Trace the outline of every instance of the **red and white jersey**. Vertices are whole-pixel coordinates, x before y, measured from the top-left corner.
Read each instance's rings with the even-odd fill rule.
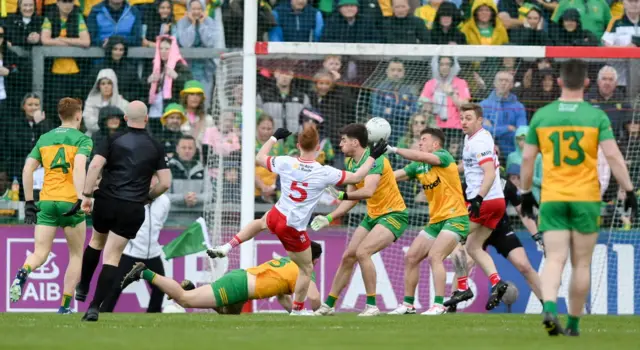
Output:
[[[464,171],[466,186],[466,195],[468,199],[475,198],[478,194],[480,188],[484,177],[484,172],[481,165],[487,162],[492,162],[496,168],[496,175],[492,185],[484,200],[499,198],[504,198],[504,194],[502,189],[499,172],[499,161],[495,153],[495,147],[492,135],[486,129],[480,129],[471,136],[466,135],[464,141],[463,157]]]
[[[346,172],[329,166],[324,166],[315,161],[309,161],[287,156],[267,157],[267,170],[280,175],[281,195],[275,206],[287,219],[287,226],[300,231],[305,231],[309,223],[312,214],[326,188],[331,185],[340,185],[345,180]]]

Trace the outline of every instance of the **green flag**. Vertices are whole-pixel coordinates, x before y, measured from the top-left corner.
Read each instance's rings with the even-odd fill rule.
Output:
[[[209,243],[208,233],[205,220],[201,217],[193,223],[175,239],[171,242],[163,247],[164,254],[167,260],[177,257],[181,257],[193,254],[207,250]]]

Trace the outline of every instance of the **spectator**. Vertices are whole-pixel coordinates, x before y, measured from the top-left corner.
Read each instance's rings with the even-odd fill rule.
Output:
[[[376,86],[371,96],[371,114],[375,117],[381,117],[388,120],[392,127],[392,132],[389,141],[390,144],[395,144],[401,136],[405,134],[407,125],[411,115],[415,113],[418,92],[415,86],[405,79],[405,70],[404,63],[400,60],[394,57],[389,63],[386,72],[386,79]]]
[[[498,2],[498,17],[500,18],[507,29],[516,29],[527,25],[526,16],[529,11],[536,6],[533,1],[529,2],[529,0],[502,0]]]
[[[99,130],[92,135],[94,148],[104,142],[110,136],[121,130],[125,129],[126,124],[124,118],[124,114],[123,110],[115,106],[108,105],[100,109],[98,122]]]
[[[499,146],[502,154],[508,154],[514,150],[513,142],[516,129],[521,126],[526,125],[527,121],[524,106],[520,103],[515,95],[510,92],[513,87],[513,77],[509,72],[500,71],[496,76],[494,82],[495,89],[487,99],[483,100],[480,104],[483,109],[484,128],[491,132],[494,136],[496,144]]]
[[[588,30],[583,29],[580,14],[577,9],[571,8],[566,10],[558,22],[560,28],[557,29],[557,33],[555,36],[555,44],[558,46],[599,46],[599,41],[598,37]]]
[[[625,157],[625,160],[631,176],[633,183],[638,183],[640,180],[640,122],[631,116],[624,121],[622,133],[618,139],[618,144],[622,153]]]
[[[467,43],[471,45],[503,45],[509,42],[507,31],[501,19],[497,17],[497,8],[493,0],[477,0],[473,2],[471,9],[472,17],[465,23],[461,26],[461,32],[465,34]]]
[[[512,164],[509,166],[507,166],[506,175],[508,180],[511,181],[519,190],[521,187],[520,176],[520,172],[521,168],[520,164]]]
[[[319,111],[305,108],[300,112],[300,126],[298,130],[302,131],[305,126],[310,126],[316,129],[320,136],[320,140],[316,154],[316,161],[321,164],[332,164],[335,155],[331,141],[326,135],[326,132],[322,129],[325,121]],[[291,135],[285,140],[285,151],[291,156],[298,156],[300,152],[297,147],[298,133]]]
[[[188,125],[184,109],[179,103],[171,103],[164,109],[164,113],[160,120],[162,125],[161,131],[156,134],[155,137],[163,146],[168,157],[173,157],[179,140],[182,136],[185,128],[183,127]]]
[[[44,19],[42,27],[41,38],[42,44],[46,46],[57,46],[68,47],[73,46],[86,48],[90,46],[90,37],[83,17],[74,6],[72,0],[57,0],[57,10]],[[56,112],[56,107],[58,100],[66,96],[80,96],[87,92],[80,93],[78,90],[78,81],[82,81],[80,78],[80,70],[76,61],[72,58],[54,58],[50,73],[45,75],[45,90],[47,94],[45,101],[48,101],[45,110],[48,110],[53,116]],[[65,90],[60,87],[70,87]]]
[[[380,41],[379,34],[375,27],[375,23],[368,18],[359,13],[359,0],[340,0],[338,3],[338,12],[331,15],[328,20],[321,37],[321,42],[336,42],[359,43],[376,43]]]
[[[433,103],[433,112],[436,117],[438,127],[444,129],[462,129],[459,107],[468,102],[471,97],[468,86],[466,81],[456,76],[460,71],[460,66],[456,58],[444,56],[433,56],[431,63],[432,73],[432,79],[425,84],[421,94],[421,96],[429,98]]]
[[[214,122],[212,116],[207,114],[203,85],[198,80],[190,80],[185,83],[183,89],[180,93],[180,101],[185,110],[185,114],[190,127],[190,133],[195,139],[197,144],[198,150],[201,150],[202,142],[206,129],[214,126]]]
[[[224,1],[221,8],[222,17],[226,46],[229,48],[239,48],[243,46],[244,6],[244,0],[232,0],[228,1]],[[277,25],[269,1],[263,0],[258,0],[258,16],[257,37],[258,41],[268,41],[268,32]]]
[[[142,30],[143,33],[142,46],[147,47],[155,47],[157,36],[169,35],[174,36],[176,35],[176,29],[171,0],[156,0],[155,4],[156,6],[154,10],[145,11],[144,16],[145,20],[143,21]]]
[[[142,19],[143,18],[144,14],[144,13],[150,10],[152,11],[153,10],[154,0],[126,0],[132,8],[137,9]]]
[[[437,128],[437,122],[434,114],[433,113],[434,108],[433,106],[433,102],[429,97],[419,96],[417,103],[417,114],[420,114],[427,118],[427,127]]]
[[[322,69],[313,76],[313,86],[309,95],[310,102],[310,106],[318,112],[323,118],[323,130],[332,142],[329,143],[337,146],[336,141],[339,140],[339,131],[345,122],[343,117],[343,113],[345,108],[343,100],[343,90],[336,87],[334,75],[329,71]]]
[[[460,31],[459,27],[462,22],[462,18],[459,11],[452,2],[443,2],[439,7],[435,16],[433,25],[430,34],[430,39],[432,44],[444,45],[449,44],[466,44],[466,36]]]
[[[172,176],[172,185],[167,193],[173,205],[190,208],[199,207],[203,205],[205,197],[204,190],[205,170],[201,162],[195,158],[197,150],[196,141],[192,136],[184,135],[179,140],[176,149],[176,156],[170,159],[168,163]]]
[[[189,0],[187,15],[180,20],[177,24],[177,35],[178,41],[181,47],[196,48],[211,48],[224,49],[224,32],[216,30],[220,27],[215,20],[205,14],[203,3],[199,0]],[[207,60],[192,60],[188,62],[194,78],[202,83],[204,91],[204,96],[206,100],[211,100],[212,94],[215,71],[215,65],[212,58]]]
[[[228,159],[223,162],[223,182],[222,199],[223,203],[236,204],[241,204],[241,197],[240,190],[242,186],[241,179],[241,161],[237,159]]]
[[[624,13],[619,17],[614,16],[602,38],[603,46],[633,47],[640,46],[640,34],[637,29],[640,22],[640,2],[636,0],[623,0],[624,8]],[[619,78],[618,85],[627,87],[627,78],[629,70],[628,62],[622,61],[613,61],[608,63],[615,68],[619,74]]]
[[[186,81],[192,80],[192,75],[185,61],[181,55],[175,37],[167,36],[159,36],[156,41],[156,53],[153,62],[153,69],[147,81],[150,85],[149,96],[149,102],[150,106],[149,113],[150,118],[149,123],[151,130],[157,131],[161,129],[159,120],[163,114],[164,106],[169,103],[177,101]]]
[[[423,20],[425,25],[428,29],[432,29],[438,9],[445,0],[429,0],[427,4],[416,8],[414,12],[414,16]]]
[[[398,141],[397,147],[418,150],[420,141],[421,133],[425,128],[430,127],[437,127],[435,121],[430,124],[430,120],[423,114],[419,113],[414,115],[409,119],[409,123],[406,134]]]
[[[618,137],[623,132],[623,123],[631,117],[633,110],[630,104],[628,103],[624,94],[618,87],[618,75],[615,69],[610,66],[604,66],[599,70],[596,85],[587,92],[585,100],[588,100],[593,106],[601,109],[606,112],[611,122],[612,128]]]
[[[512,44],[518,45],[541,46],[553,45],[553,43],[548,34],[544,29],[544,23],[541,10],[537,6],[533,6],[526,14],[526,21],[524,27],[513,29],[510,32],[510,40]]]
[[[528,120],[530,120],[536,111],[543,106],[557,99],[560,95],[560,90],[556,83],[556,76],[552,69],[543,69],[533,71],[533,81],[532,86],[524,90],[522,97],[522,100],[528,112]]]
[[[19,61],[13,51],[9,50],[5,36],[7,32],[4,25],[0,23],[0,108],[6,108],[7,97],[9,93],[15,93],[15,91],[10,91],[8,81],[9,78],[18,73],[17,64]],[[19,84],[24,82],[15,82]]]
[[[91,77],[95,76],[103,69],[111,69],[115,72],[119,85],[119,91],[123,98],[130,101],[138,98],[141,93],[142,87],[141,81],[139,78],[136,65],[128,58],[128,46],[122,36],[113,36],[108,39],[107,45],[104,50],[105,52],[105,58],[100,63],[96,64],[93,70],[94,72]]]
[[[564,19],[564,13],[570,9],[577,10],[578,14],[577,19],[575,15],[571,16],[577,23],[581,23],[581,27],[590,32],[597,38],[601,38],[612,17],[608,3],[604,0],[560,0],[559,4],[552,16],[552,20],[562,26],[561,19]]]
[[[527,125],[524,125],[517,128],[515,133],[514,144],[514,151],[508,154],[507,158],[506,169],[510,169],[513,166],[520,166],[522,162],[522,154],[524,147],[526,136],[529,129]]]
[[[125,111],[129,103],[120,95],[118,87],[118,80],[115,72],[111,69],[104,69],[99,72],[94,84],[85,102],[83,116],[85,126],[89,135],[96,133],[99,129],[99,116],[101,107],[113,106]]]
[[[283,1],[272,11],[277,25],[269,32],[269,41],[283,42],[318,42],[321,36],[324,24],[321,12],[317,10],[312,6],[308,4],[308,0],[290,0],[289,2]]]
[[[233,112],[228,112],[222,112],[220,119],[220,127],[215,126],[208,127],[205,132],[203,140],[203,145],[209,146],[216,155],[228,156],[241,150],[240,137],[241,131],[236,127],[235,122],[236,117]]]
[[[37,12],[45,17],[50,17],[55,16],[58,10],[57,5],[57,0],[44,0],[44,10],[41,9],[42,2],[36,1],[36,8]],[[78,9],[80,14],[83,14],[79,0],[72,0],[74,7]]]
[[[141,15],[138,9],[133,7],[125,0],[106,0],[101,3],[93,7],[87,20],[92,44],[94,46],[106,47],[108,38],[115,35],[124,37],[128,45],[133,46],[140,46],[142,35],[142,20]]]
[[[384,17],[382,24],[382,39],[384,43],[391,44],[430,44],[429,33],[425,25],[424,21],[410,13],[410,9],[408,0],[392,0],[393,6],[393,17]]]
[[[294,73],[291,69],[284,65],[280,68],[277,68],[274,73],[274,81],[269,83],[257,96],[257,107],[273,118],[275,128],[285,127],[289,130],[296,131],[299,124],[299,115],[302,109],[310,106],[310,101],[308,96],[303,91],[292,84]]]
[[[256,198],[256,202],[265,203],[271,203],[275,202],[276,174],[269,171],[265,167],[256,166],[255,171],[255,182],[256,188],[254,194]],[[274,129],[274,118],[264,113],[259,116],[257,121],[256,142],[256,154],[264,143],[273,135]],[[269,154],[271,156],[277,156],[285,154],[282,142],[277,142],[272,148]]]
[[[40,33],[42,26],[43,18],[35,13],[35,0],[18,0],[19,13],[14,13],[9,15],[6,20],[7,29],[6,40],[12,45],[24,47],[40,44]]]

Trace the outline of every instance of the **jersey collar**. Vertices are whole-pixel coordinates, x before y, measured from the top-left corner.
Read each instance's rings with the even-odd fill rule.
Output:
[[[468,139],[471,140],[471,138],[478,134],[480,131],[485,130],[482,126],[481,128],[476,131],[476,132],[471,135],[469,135]]]

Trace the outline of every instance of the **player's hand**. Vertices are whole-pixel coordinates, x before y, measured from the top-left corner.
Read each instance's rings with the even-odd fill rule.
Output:
[[[315,231],[317,231],[327,226],[331,223],[332,219],[330,215],[325,216],[321,215],[319,215],[315,217],[311,223],[311,228]]]
[[[331,186],[329,186],[325,188],[325,192],[327,192],[332,197],[337,199],[339,195],[340,191],[338,191],[335,187]]]
[[[483,201],[483,197],[479,195],[477,195],[477,196],[469,201],[469,205],[468,210],[470,216],[475,217],[479,217],[480,215],[480,208]]]
[[[638,204],[636,195],[634,191],[627,191],[626,194],[624,205],[625,212],[629,212],[630,210],[630,219],[634,221],[637,216],[638,210]]]
[[[370,156],[376,159],[386,153],[387,149],[387,142],[385,140],[381,140],[373,146],[370,150]]]
[[[91,213],[92,205],[92,200],[91,198],[87,198],[85,197],[82,202],[81,207],[81,208],[85,214],[89,215]]]
[[[24,223],[29,225],[38,223],[37,222],[37,214],[40,210],[36,205],[34,201],[33,200],[29,201],[25,201],[25,212]]]
[[[291,132],[289,131],[285,128],[279,128],[274,132],[273,137],[277,138],[275,139],[277,140],[281,140],[286,138],[291,135]]]
[[[393,147],[389,145],[387,145],[386,149],[387,153],[392,154],[396,153],[397,151],[397,147]]]
[[[530,190],[529,192],[525,192],[521,193],[521,212],[524,217],[529,217],[527,218],[535,219],[533,207],[538,207],[538,204],[535,199],[532,192]]]
[[[74,215],[80,210],[82,202],[82,200],[77,200],[76,202],[70,210],[63,214],[61,215],[64,217],[69,217]]]

